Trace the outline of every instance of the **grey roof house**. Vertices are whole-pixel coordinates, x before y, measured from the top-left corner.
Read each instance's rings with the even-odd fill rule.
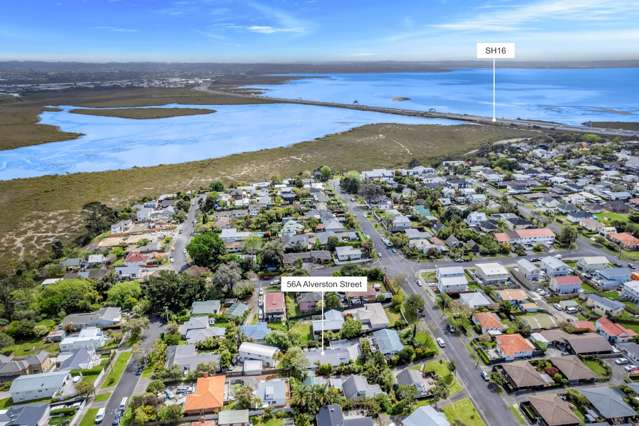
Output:
[[[105,307],[93,312],[72,314],[66,316],[63,321],[64,328],[81,329],[87,327],[107,328],[117,326],[122,320],[122,312],[120,308],[116,307]]]
[[[342,391],[346,398],[353,400],[368,398],[371,398],[383,393],[379,385],[375,384],[370,385],[362,375],[349,375],[342,383]]]
[[[0,412],[0,425],[5,426],[48,426],[50,409],[48,404],[38,404],[36,405],[31,405],[11,406],[6,411]]]
[[[608,420],[619,419],[623,419],[634,416],[637,414],[633,408],[625,402],[623,396],[617,391],[606,386],[580,388],[579,391],[593,406],[601,416]]]
[[[317,426],[373,426],[374,424],[372,419],[368,417],[355,417],[345,418],[340,406],[336,404],[332,404],[321,408],[315,419]]]
[[[288,384],[284,379],[272,379],[274,380],[261,381],[258,385],[254,393],[262,402],[264,406],[282,407],[287,404]]]
[[[400,352],[404,347],[400,339],[399,335],[397,331],[393,329],[382,329],[374,332],[373,335],[373,340],[375,345],[379,351],[385,355],[391,355]]]
[[[207,300],[205,301],[194,301],[192,305],[191,314],[195,316],[196,315],[215,315],[219,314],[221,307],[221,302],[218,300]]]
[[[220,355],[212,353],[201,353],[197,351],[195,345],[190,344],[188,345],[172,345],[167,348],[166,357],[166,367],[171,368],[177,366],[182,372],[195,371],[198,365],[214,363],[219,367],[220,363]]]
[[[17,378],[12,382],[9,392],[14,402],[23,402],[46,398],[51,398],[55,396],[69,394],[73,393],[73,386],[71,377],[68,371],[53,372],[28,375],[24,375]]]

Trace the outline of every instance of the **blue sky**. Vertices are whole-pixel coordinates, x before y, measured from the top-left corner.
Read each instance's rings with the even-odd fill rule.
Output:
[[[114,61],[233,61],[246,62],[269,61],[460,60],[473,59],[476,41],[516,41],[519,60],[639,59],[639,0],[633,0],[348,0],[267,0],[245,1],[221,0],[4,0],[0,17],[0,59]]]

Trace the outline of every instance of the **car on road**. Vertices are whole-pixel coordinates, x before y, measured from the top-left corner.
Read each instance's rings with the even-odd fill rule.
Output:
[[[624,358],[619,358],[614,361],[616,365],[624,365],[629,363],[628,359]]]
[[[447,327],[448,331],[452,334],[456,334],[457,333],[457,329],[452,325],[450,323]]]
[[[260,287],[258,293],[261,296],[265,295],[264,294],[264,289]]]
[[[106,413],[106,409],[103,407],[101,408],[100,408],[96,414],[95,420],[94,420],[96,424],[98,424],[102,422],[104,418]]]
[[[397,253],[397,249],[396,248],[392,248],[391,251],[392,253],[396,254]]]
[[[445,348],[446,346],[446,344],[444,340],[440,337],[439,336],[436,340],[437,343],[440,348]]]
[[[558,310],[561,311],[563,310],[561,305],[559,303],[555,303],[554,305],[553,303],[553,307]]]
[[[628,372],[630,372],[639,368],[639,366],[638,366],[634,364],[630,364],[625,366],[624,365],[624,369]]]
[[[632,269],[636,269],[635,268],[634,264],[630,263],[628,263],[627,266]]]
[[[116,426],[119,425],[120,421],[120,417],[117,413],[112,422],[112,426]]]
[[[122,411],[124,411],[126,407],[126,405],[128,401],[128,397],[123,397],[120,403],[119,408]]]
[[[417,280],[416,282],[417,286],[421,287],[423,286],[423,282],[421,280]]]
[[[481,376],[483,380],[488,381],[490,381],[490,376],[487,370],[482,370],[481,372]]]

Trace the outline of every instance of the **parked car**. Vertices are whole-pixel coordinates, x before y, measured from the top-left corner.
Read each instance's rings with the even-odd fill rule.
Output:
[[[445,348],[446,344],[444,340],[440,337],[439,336],[436,340],[437,343],[440,348]]]
[[[558,310],[560,311],[562,310],[562,306],[558,303],[554,303],[556,304],[553,304],[553,307]]]
[[[101,407],[96,414],[95,420],[94,420],[96,424],[101,423],[105,417],[106,411],[105,407]]]
[[[630,364],[625,366],[624,365],[624,369],[628,372],[630,372],[639,368],[639,366],[638,366],[634,364]]]
[[[481,377],[486,381],[490,381],[490,376],[487,370],[482,370],[481,373]]]
[[[417,286],[421,287],[423,286],[423,282],[421,280],[417,280],[416,282]]]
[[[619,358],[615,360],[615,364],[620,365],[624,365],[629,363],[628,359],[624,358]]]

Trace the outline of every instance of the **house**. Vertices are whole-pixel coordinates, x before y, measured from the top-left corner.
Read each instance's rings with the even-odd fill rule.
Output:
[[[466,291],[468,287],[468,282],[466,278],[464,268],[456,266],[452,266],[450,267],[437,267],[436,273],[438,284],[438,288],[440,292],[449,294],[456,293],[460,293]]]
[[[93,312],[72,314],[66,316],[63,321],[63,327],[67,330],[79,330],[88,327],[109,328],[118,326],[122,320],[122,312],[120,308],[116,307],[105,307]]]
[[[516,229],[509,235],[512,243],[520,244],[526,246],[544,245],[549,247],[554,243],[556,236],[552,230],[548,228],[532,228],[528,229]]]
[[[249,308],[248,305],[238,301],[232,304],[229,308],[224,311],[224,316],[228,318],[235,319],[242,318]]]
[[[189,344],[185,345],[172,345],[166,348],[166,367],[170,369],[176,367],[183,373],[192,372],[196,371],[197,367],[202,364],[208,365],[212,364],[216,364],[216,370],[219,370],[220,366],[220,355],[208,352],[209,353],[199,353],[194,344]]]
[[[100,254],[92,254],[88,256],[87,261],[87,266],[89,267],[93,267],[101,265],[105,263],[106,259],[104,255]]]
[[[91,369],[99,365],[101,361],[100,356],[93,349],[81,348],[73,352],[63,352],[58,355],[57,360],[59,364],[58,369],[63,370]]]
[[[225,379],[225,375],[219,375],[215,376],[198,378],[193,393],[187,395],[183,408],[184,414],[188,416],[194,416],[208,414],[220,411],[223,407],[224,401]]]
[[[627,328],[620,324],[615,323],[606,317],[600,317],[595,323],[595,325],[597,332],[608,339],[611,344],[615,344],[618,342],[627,342],[637,336],[637,333],[632,330]]]
[[[535,348],[530,342],[519,334],[503,334],[495,337],[497,350],[498,354],[507,360],[512,360],[522,358],[532,357]]]
[[[499,365],[498,369],[500,369],[504,378],[509,385],[510,389],[515,391],[528,390],[534,390],[543,388],[553,383],[553,379],[544,373],[543,374],[537,371],[528,361],[523,360]]]
[[[571,335],[566,335],[564,339],[568,348],[570,348],[571,352],[577,355],[588,355],[607,354],[612,353],[612,348],[607,339],[599,334],[593,333],[583,333],[585,334]]]
[[[264,380],[260,381],[254,393],[262,402],[262,407],[283,407],[287,405],[289,391],[288,390],[288,383],[283,379],[274,379],[270,380]]]
[[[373,332],[373,340],[374,344],[378,351],[387,356],[395,354],[401,351],[404,346],[401,341],[398,332],[394,329],[383,329]]]
[[[246,324],[241,326],[240,329],[243,335],[247,338],[254,342],[258,342],[263,341],[270,332],[270,330],[266,322],[259,322],[255,324]]]
[[[577,264],[578,269],[586,273],[590,273],[596,270],[607,268],[610,264],[609,260],[604,256],[587,256],[579,259]]]
[[[594,294],[587,294],[586,305],[591,308],[600,315],[609,315],[615,317],[621,314],[624,310],[625,306],[622,302],[611,300],[607,298]]]
[[[350,341],[343,340],[341,341],[331,341],[328,348],[323,351],[319,348],[309,349],[304,351],[304,354],[309,364],[309,369],[313,370],[318,365],[330,365],[333,367],[337,367],[343,364],[346,364],[359,358],[361,353],[359,343]]]
[[[426,380],[420,371],[409,367],[402,370],[396,375],[396,381],[397,385],[401,385],[412,386],[417,390],[418,397],[424,397],[429,395],[432,388],[434,388],[436,383],[435,380]]]
[[[71,393],[72,382],[70,372],[66,371],[60,371],[19,376],[12,383],[9,392],[14,403],[18,403],[48,398],[52,398],[59,395]]]
[[[429,405],[419,407],[412,413],[402,421],[401,426],[451,426],[444,414],[433,407]]]
[[[362,322],[363,330],[368,330],[373,331],[385,328],[387,328],[390,322],[381,303],[369,303],[360,308],[344,311],[344,316],[350,315],[355,319]]]
[[[125,220],[122,220],[112,225],[111,226],[111,233],[114,234],[124,233],[129,231],[133,225],[133,221],[129,219]]]
[[[27,405],[11,406],[7,409],[0,412],[0,425],[5,426],[47,426],[49,423],[50,408],[48,404],[35,404],[33,405]]]
[[[4,381],[11,380],[15,378],[24,374],[29,374],[29,365],[25,360],[21,359],[13,359],[3,355],[0,361],[0,381]]]
[[[541,393],[529,397],[523,404],[529,405],[543,422],[542,424],[548,426],[576,426],[581,424],[580,420],[574,413],[569,403],[557,394],[541,394]]]
[[[622,298],[637,303],[639,302],[639,281],[632,280],[623,284],[621,294]]]
[[[513,305],[521,305],[524,301],[528,300],[528,295],[525,290],[514,288],[516,289],[509,289],[499,290],[495,292],[495,294],[498,300],[511,303]]]
[[[191,312],[192,316],[205,315],[219,315],[221,307],[221,302],[218,300],[207,300],[205,301],[194,301],[192,305]]]
[[[561,295],[578,294],[581,288],[582,281],[580,277],[575,275],[567,275],[563,276],[556,276],[551,278],[550,283],[550,289],[555,293]]]
[[[251,237],[253,233],[246,231],[239,231],[235,228],[223,228],[220,234],[220,237],[225,244],[240,242],[244,241]]]
[[[593,372],[593,371],[582,362],[578,356],[574,355],[566,355],[568,356],[553,357],[548,360],[567,378],[569,385],[575,385],[587,382],[593,382],[600,377]]]
[[[491,284],[502,284],[506,282],[510,279],[510,275],[507,269],[502,265],[498,263],[494,262],[488,263],[481,263],[475,264],[475,272],[477,276],[482,282],[484,284],[490,285]]]
[[[302,292],[297,295],[296,301],[299,311],[303,313],[311,313],[316,311],[319,302],[321,301],[322,297],[321,293],[317,292]]]
[[[553,256],[546,256],[541,259],[541,267],[549,277],[552,277],[572,274],[572,269],[565,263],[559,259]]]
[[[265,317],[267,321],[283,321],[286,317],[286,313],[285,298],[283,292],[266,292],[264,299],[264,311]]]
[[[366,379],[366,378],[360,375],[349,375],[342,383],[342,391],[345,397],[351,400],[358,400],[372,398],[383,393],[383,392],[378,384],[369,384]]]
[[[623,248],[629,250],[634,250],[639,248],[639,239],[635,237],[631,234],[627,232],[618,233],[616,232],[612,232],[607,234],[608,239],[614,242],[619,245]]]
[[[629,280],[633,271],[630,268],[618,267],[606,268],[594,271],[592,275],[592,284],[599,289],[604,291],[617,289],[622,286],[625,282]]]
[[[478,312],[472,315],[472,319],[473,323],[479,325],[481,329],[482,334],[490,334],[497,335],[502,333],[507,327],[501,322],[499,318],[495,313],[491,312]]]
[[[629,359],[634,363],[639,363],[639,344],[632,342],[621,342],[614,345],[624,353],[625,357]]]
[[[242,410],[224,410],[219,413],[217,421],[217,426],[249,426],[251,425],[249,417],[250,413],[248,409]]]
[[[331,331],[336,332],[340,331],[344,323],[344,319],[341,312],[336,310],[329,310],[324,313],[324,320],[312,320],[312,326],[313,334],[318,335],[322,333],[322,331]]]
[[[87,327],[82,329],[78,335],[66,337],[59,343],[60,351],[65,352],[72,352],[82,348],[95,350],[102,346],[106,343],[107,339],[102,330],[96,327]]]
[[[472,212],[466,217],[465,222],[471,227],[477,226],[482,222],[489,220],[484,212],[474,212],[476,211]]]
[[[596,387],[579,388],[579,392],[585,397],[599,414],[608,421],[621,422],[637,414],[633,408],[626,403],[622,394],[615,390],[606,386],[594,386]]]
[[[406,216],[400,214],[392,217],[390,228],[391,232],[401,232],[411,227],[411,220]]]
[[[374,426],[373,420],[368,417],[353,417],[345,418],[341,408],[338,404],[323,406],[316,416],[315,421],[317,426]]]
[[[459,299],[460,303],[474,310],[480,308],[489,306],[494,303],[481,292],[477,291],[473,292],[463,293],[459,294]]]
[[[541,280],[541,270],[535,265],[527,259],[520,259],[517,263],[517,273],[519,278],[527,283],[535,283]]]
[[[339,246],[335,248],[335,252],[338,260],[343,262],[346,261],[351,261],[360,260],[362,257],[362,251],[351,246]]]
[[[251,342],[242,342],[239,348],[239,361],[253,360],[262,361],[263,365],[270,367],[274,367],[276,363],[275,357],[279,351],[279,349],[275,347],[260,344]]]

